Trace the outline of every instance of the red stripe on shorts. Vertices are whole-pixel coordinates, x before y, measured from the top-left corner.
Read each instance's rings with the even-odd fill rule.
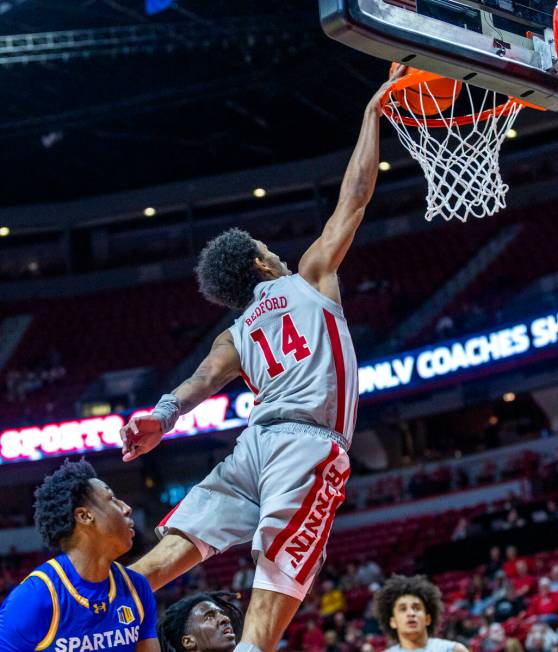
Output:
[[[176,511],[180,505],[181,501],[175,505],[172,509],[160,522],[158,526],[158,527],[162,527],[165,526],[168,521]]]
[[[318,558],[322,553],[324,547],[328,540],[333,521],[337,508],[344,502],[345,496],[345,484],[350,474],[349,468],[343,475],[343,480],[342,489],[339,495],[331,502],[330,509],[326,524],[321,535],[316,544],[311,554],[295,577],[296,581],[302,584],[306,581],[308,575],[313,568]]]
[[[343,354],[338,327],[335,316],[330,312],[325,309],[323,309],[328,333],[332,348],[337,380],[337,413],[335,426],[335,430],[344,435],[345,427],[345,368]]]
[[[328,465],[339,455],[339,446],[334,442],[332,442],[330,452],[326,459],[321,462],[315,469],[315,479],[311,488],[305,497],[301,506],[295,513],[285,528],[278,533],[268,550],[266,556],[269,560],[274,561],[277,555],[287,540],[297,532],[309,513],[316,497],[324,482],[323,474]]]

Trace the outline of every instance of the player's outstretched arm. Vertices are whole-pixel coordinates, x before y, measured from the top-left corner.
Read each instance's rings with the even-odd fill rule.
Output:
[[[171,431],[178,417],[189,412],[240,374],[240,360],[230,331],[226,330],[216,338],[208,355],[202,362],[191,377],[186,380],[170,394],[163,395],[151,415],[141,416],[133,418],[120,431],[123,444],[122,450],[123,462],[129,462],[150,451],[158,445],[164,433]]]
[[[335,276],[352,242],[357,229],[362,221],[366,207],[372,196],[375,187],[378,170],[379,156],[379,124],[381,113],[381,101],[389,84],[404,74],[405,66],[399,66],[394,72],[389,81],[382,85],[366,107],[358,140],[343,178],[338,202],[334,212],[327,222],[320,237],[314,242],[301,258],[299,265],[299,272],[303,278],[317,289],[335,300],[340,301],[338,286]]]

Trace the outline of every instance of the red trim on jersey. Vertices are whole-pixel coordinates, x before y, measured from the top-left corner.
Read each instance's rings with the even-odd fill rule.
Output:
[[[158,527],[162,527],[165,526],[168,521],[175,512],[176,512],[180,505],[182,501],[181,501],[175,505],[172,509],[160,522],[158,526]]]
[[[240,374],[243,379],[248,387],[253,393],[257,395],[259,391],[253,384],[250,379],[248,375],[241,368],[240,373]]]
[[[314,567],[317,560],[321,554],[328,540],[333,521],[338,507],[345,501],[345,484],[350,474],[350,468],[343,473],[343,481],[341,493],[330,503],[329,513],[326,524],[318,541],[309,557],[304,564],[300,571],[296,575],[295,580],[302,584],[305,582],[310,572]]]
[[[273,562],[277,555],[288,539],[296,533],[310,512],[315,499],[324,482],[323,474],[328,465],[339,455],[339,446],[332,441],[330,453],[315,469],[315,479],[311,488],[305,497],[300,508],[295,513],[285,528],[279,532],[266,553],[266,557]]]
[[[325,317],[326,325],[332,348],[337,380],[337,413],[335,426],[335,430],[344,435],[345,427],[345,368],[343,354],[338,327],[335,316],[324,308],[323,311]]]

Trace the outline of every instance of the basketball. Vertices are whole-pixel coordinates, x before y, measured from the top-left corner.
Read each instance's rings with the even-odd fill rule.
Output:
[[[454,93],[454,85],[456,83],[453,79],[445,78],[440,78],[427,83],[419,84],[394,92],[393,95],[403,108],[415,114],[429,116],[448,109],[459,95],[461,91],[462,83],[458,81]],[[422,72],[415,68],[409,67],[407,73],[411,73]],[[390,69],[390,76],[398,64],[393,62]]]

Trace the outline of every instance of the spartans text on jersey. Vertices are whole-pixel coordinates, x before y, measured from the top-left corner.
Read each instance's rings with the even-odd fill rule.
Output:
[[[67,638],[58,638],[55,642],[55,652],[90,652],[100,650],[114,649],[122,645],[138,642],[139,636],[139,626],[135,626],[123,629],[110,630],[100,633],[94,633],[90,635],[85,635],[80,637],[74,636]]]

